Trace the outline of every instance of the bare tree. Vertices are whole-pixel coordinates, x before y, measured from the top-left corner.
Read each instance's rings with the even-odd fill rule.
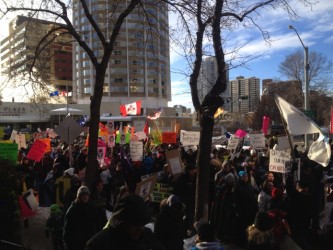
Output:
[[[103,92],[103,88],[106,72],[110,58],[114,49],[114,45],[122,25],[127,16],[134,10],[142,11],[146,23],[155,16],[144,10],[147,5],[153,5],[155,6],[161,2],[159,1],[129,0],[125,2],[121,0],[113,0],[109,10],[105,21],[112,24],[112,29],[108,34],[101,26],[89,5],[88,1],[84,0],[71,0],[67,1],[57,0],[26,1],[22,0],[13,1],[9,0],[0,0],[2,17],[11,13],[29,13],[30,16],[35,18],[40,17],[43,19],[57,22],[57,26],[49,30],[40,40],[35,51],[35,56],[29,73],[31,77],[34,67],[38,61],[39,56],[43,51],[47,42],[52,40],[52,38],[64,35],[70,35],[85,51],[93,64],[95,75],[93,90],[93,94],[90,99],[90,116],[88,161],[86,175],[86,182],[90,187],[97,173],[98,166],[97,155],[97,145],[100,114],[100,109]],[[84,13],[90,27],[88,28],[95,32],[100,42],[102,54],[97,55],[95,50],[89,44],[85,39],[83,30],[77,29],[71,16],[72,7],[79,2],[80,7]]]
[[[196,192],[195,221],[207,220],[208,202],[209,168],[212,134],[214,123],[214,115],[217,109],[223,105],[224,101],[220,94],[225,91],[227,84],[226,49],[222,45],[227,38],[228,31],[232,31],[238,27],[239,23],[247,23],[243,25],[258,28],[262,33],[264,39],[269,42],[269,34],[261,29],[259,25],[255,21],[258,16],[258,11],[263,8],[266,11],[277,9],[284,9],[290,16],[295,17],[296,13],[290,8],[290,1],[285,0],[249,1],[236,0],[232,1],[221,0],[209,1],[198,0],[194,1],[182,0],[184,1],[172,1],[173,10],[178,11],[180,16],[180,27],[184,30],[182,40],[182,45],[191,70],[189,78],[189,83],[194,107],[198,115],[198,119],[200,123],[200,136],[199,149],[197,163],[198,170]],[[211,89],[201,102],[199,98],[198,87],[198,79],[203,57],[206,55],[214,55],[217,62],[218,76]],[[300,3],[311,4],[310,1],[305,1],[301,0]]]
[[[320,91],[322,94],[327,93],[329,80],[332,78],[332,62],[327,59],[324,55],[315,51],[310,51],[309,56],[309,83],[312,90]],[[300,90],[304,82],[304,56],[302,50],[298,50],[286,56],[284,60],[280,63],[279,68],[279,72],[283,75],[287,77],[291,80],[298,80],[300,84]]]

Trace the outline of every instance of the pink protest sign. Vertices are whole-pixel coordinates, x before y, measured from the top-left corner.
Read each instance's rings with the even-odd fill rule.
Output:
[[[242,138],[246,136],[247,132],[243,130],[239,129],[238,129],[235,134],[235,136],[239,137],[237,138]]]
[[[36,140],[29,151],[27,155],[27,158],[33,160],[39,163],[42,158],[47,147],[47,144],[40,140]]]

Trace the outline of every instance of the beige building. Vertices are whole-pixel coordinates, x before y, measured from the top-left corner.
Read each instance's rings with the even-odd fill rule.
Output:
[[[149,108],[166,107],[171,98],[170,68],[169,47],[168,14],[166,4],[155,1],[145,1],[145,13],[142,12],[142,8],[135,9],[125,20],[116,41],[113,53],[110,60],[105,79],[102,102],[119,102],[122,104],[130,103],[141,99],[143,108]],[[74,68],[73,69],[73,99],[79,103],[90,103],[90,97],[93,93],[95,74],[93,66],[85,51],[78,44],[74,44],[73,55]],[[128,1],[111,1],[91,0],[88,7],[105,36],[110,37],[116,19],[125,8]],[[99,60],[103,53],[102,46],[96,33],[89,24],[79,1],[74,1],[73,18],[75,27],[83,32],[83,38],[93,49]]]

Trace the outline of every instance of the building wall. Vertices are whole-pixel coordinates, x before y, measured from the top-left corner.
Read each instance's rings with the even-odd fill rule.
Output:
[[[126,19],[117,38],[106,74],[102,102],[111,102],[115,101],[123,104],[132,102],[138,100],[142,100],[142,106],[155,108],[158,106],[167,106],[167,102],[171,100],[170,65],[169,53],[168,24],[168,12],[165,4],[152,1],[146,1],[145,7],[147,11],[145,14],[139,9],[134,10]],[[74,91],[73,90],[74,98],[79,103],[87,103],[93,92],[95,73],[91,62],[87,55],[82,48],[75,43],[73,57],[74,67],[73,71]],[[101,28],[103,33],[106,37],[110,37],[115,21],[118,16],[126,7],[126,0],[119,4],[119,1],[103,1],[91,0],[88,6],[98,24]],[[73,19],[75,27],[84,32],[83,38],[92,48],[98,59],[101,59],[103,52],[103,48],[96,34],[92,29],[82,10],[81,5],[79,1],[74,1]]]
[[[249,78],[245,78],[240,76],[234,80],[230,81],[231,100],[230,104],[231,104],[231,113],[244,114],[250,112],[255,112],[257,106],[260,100],[260,79],[253,77]]]

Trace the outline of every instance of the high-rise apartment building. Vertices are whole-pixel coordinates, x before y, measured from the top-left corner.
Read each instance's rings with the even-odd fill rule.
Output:
[[[61,30],[41,43],[42,38],[52,29],[57,27],[57,23],[24,16],[18,16],[9,23],[9,35],[1,41],[0,47],[1,75],[14,82],[20,82],[28,73],[32,69],[34,77],[34,81],[47,86],[52,86],[57,89],[61,90],[65,90],[66,86],[71,87],[72,83],[72,43],[71,45],[72,38],[67,34],[61,34]],[[43,48],[38,57],[36,57],[36,52],[38,47]]]
[[[244,76],[239,76],[234,80],[230,81],[230,94],[231,100],[230,104],[232,113],[243,114],[250,112],[254,112],[260,100],[260,79],[255,77],[247,78],[242,77]]]
[[[201,66],[200,73],[198,81],[198,92],[200,101],[204,100],[203,99],[208,93],[212,88],[213,85],[215,85],[218,74],[216,58],[212,56],[213,57],[208,57],[203,60]],[[229,72],[227,67],[227,87],[226,89],[221,95],[225,101],[224,107],[225,111],[230,109],[230,105],[227,101],[230,96],[229,77]]]
[[[158,1],[148,0],[144,2],[145,12],[143,12],[141,7],[136,9],[125,19],[115,43],[114,50],[109,62],[109,66],[106,73],[102,102],[112,102],[124,104],[138,100],[142,100],[142,107],[147,108],[166,107],[171,98],[170,68],[169,47],[168,16],[167,5]],[[92,96],[95,77],[95,72],[92,64],[86,52],[76,43],[74,47],[73,59],[74,63],[73,76],[73,97],[79,103],[89,103],[91,94]],[[94,18],[101,29],[105,37],[110,37],[117,17],[126,8],[126,4],[130,1],[98,0],[90,0],[88,7]],[[79,0],[74,1],[73,20],[75,28],[82,31],[82,37],[89,45],[100,60],[103,53],[103,46],[98,39],[98,35],[90,25]]]

